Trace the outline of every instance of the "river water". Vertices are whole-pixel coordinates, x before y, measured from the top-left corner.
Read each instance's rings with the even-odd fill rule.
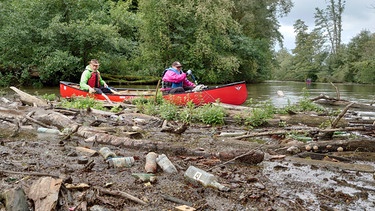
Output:
[[[266,101],[270,102],[277,107],[284,107],[289,103],[293,104],[299,101],[304,96],[304,92],[309,94],[310,98],[316,97],[322,94],[332,97],[337,98],[337,93],[339,93],[341,99],[349,100],[351,101],[372,104],[375,100],[375,85],[351,84],[341,84],[319,83],[312,83],[310,86],[303,82],[277,81],[266,81],[266,82],[255,84],[247,84],[248,94],[248,102],[252,101],[253,103],[266,102]],[[59,97],[59,88],[57,87],[36,89],[31,87],[25,88],[20,89],[30,94],[36,95],[51,94],[55,94]],[[135,88],[143,88],[152,89],[157,86],[146,85],[148,86],[138,86]],[[282,92],[284,96],[282,97],[277,94],[278,90]]]
[[[267,82],[256,84],[252,84],[247,86],[248,90],[248,99],[252,98],[255,103],[260,101],[262,102],[269,101],[277,107],[282,107],[287,106],[289,101],[292,104],[297,102],[305,95],[303,94],[307,92],[311,98],[317,97],[321,94],[331,97],[337,98],[337,92],[340,96],[340,99],[364,103],[370,103],[374,102],[375,98],[375,85],[349,84],[341,84],[319,83],[313,83],[309,85],[305,83],[301,82],[279,81],[267,81]],[[282,91],[285,96],[281,97],[277,94],[278,91]]]

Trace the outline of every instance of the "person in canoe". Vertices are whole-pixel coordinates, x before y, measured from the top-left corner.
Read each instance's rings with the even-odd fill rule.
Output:
[[[81,76],[80,81],[80,89],[87,91],[91,93],[98,93],[96,94],[109,93],[115,92],[117,91],[112,88],[110,88],[102,78],[99,71],[98,70],[100,65],[97,59],[92,59],[86,67]]]
[[[195,85],[195,84],[187,79],[187,77],[189,74],[183,72],[182,69],[182,65],[177,61],[176,61],[172,63],[172,66],[166,69],[163,74],[162,81],[162,87],[161,91],[166,92],[171,94],[176,93],[182,93],[186,91],[194,89]]]

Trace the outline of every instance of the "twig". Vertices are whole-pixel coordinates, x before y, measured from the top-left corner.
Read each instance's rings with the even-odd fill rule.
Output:
[[[164,199],[169,201],[174,202],[178,204],[186,205],[192,207],[193,204],[190,202],[183,200],[177,198],[172,196],[166,195],[161,195]]]
[[[35,176],[49,176],[57,178],[59,178],[59,176],[57,175],[50,174],[46,173],[36,172],[20,172],[5,170],[0,170],[0,173],[18,174],[28,175]]]
[[[39,125],[46,128],[51,128],[51,126],[45,124],[30,117],[36,112],[34,111],[31,112],[30,112],[24,117],[28,120],[30,120],[30,121]]]
[[[337,99],[340,100],[340,93],[337,87],[331,82],[331,84],[336,90]]]
[[[257,147],[257,148],[250,150],[249,151],[234,158],[218,165],[214,166],[207,170],[209,171],[213,170],[215,168],[225,165],[238,159],[251,154],[252,153],[256,150],[260,149],[262,147]]]
[[[160,84],[161,79],[160,81],[159,79],[156,87],[156,89],[154,101],[156,104],[157,100],[157,97]]]
[[[125,192],[119,191],[113,191],[107,190],[103,188],[99,187],[93,187],[103,193],[111,195],[118,196],[126,198],[143,205],[147,205],[147,203],[136,197],[129,194]]]

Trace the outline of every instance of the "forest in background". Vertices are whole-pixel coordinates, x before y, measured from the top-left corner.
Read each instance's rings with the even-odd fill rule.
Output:
[[[0,0],[0,74],[2,78],[0,86],[19,85],[27,85],[36,87],[57,85],[60,80],[78,82],[81,73],[91,58],[96,58],[101,62],[101,73],[121,75],[148,76],[160,76],[164,69],[176,60],[180,61],[186,69],[192,69],[200,83],[224,83],[244,80],[250,84],[270,79],[301,81],[311,78],[315,81],[373,83],[375,75],[374,61],[375,35],[368,31],[362,31],[347,44],[341,44],[341,17],[345,7],[345,1],[337,0],[327,1],[327,9],[316,9],[316,26],[311,32],[302,20],[297,20],[294,26],[297,33],[296,48],[290,52],[285,49],[275,52],[275,45],[281,43],[283,38],[278,29],[280,25],[278,19],[287,15],[293,6],[292,0],[216,0],[210,1],[188,0],[129,0],[123,1],[103,0]]]

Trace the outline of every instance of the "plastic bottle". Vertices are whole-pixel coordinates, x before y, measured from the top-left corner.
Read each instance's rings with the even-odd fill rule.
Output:
[[[137,179],[138,179],[143,182],[150,182],[152,183],[156,181],[156,176],[155,174],[141,173],[133,173],[132,176],[136,178]]]
[[[227,187],[217,182],[217,178],[214,175],[207,172],[203,170],[193,166],[189,166],[189,167],[184,174],[184,177],[189,181],[193,183],[199,183],[205,187],[211,187],[219,189],[221,191],[227,191],[231,190]]]
[[[114,157],[116,158],[112,158],[108,159],[109,166],[111,167],[118,168],[129,167],[133,166],[135,161],[134,158],[135,157]]]
[[[158,156],[158,154],[154,152],[150,152],[146,155],[145,170],[148,173],[155,173],[157,169],[157,165],[156,160]]]
[[[168,158],[165,154],[160,154],[162,155],[159,155],[156,159],[157,164],[162,168],[164,172],[171,173],[176,173],[178,172],[176,168],[173,164]]]
[[[62,133],[57,129],[53,129],[41,127],[40,126],[37,130],[38,133],[45,133],[52,134],[56,134],[60,135]]]
[[[102,147],[99,151],[99,152],[103,157],[105,160],[116,157],[116,154],[111,151],[108,147]]]

